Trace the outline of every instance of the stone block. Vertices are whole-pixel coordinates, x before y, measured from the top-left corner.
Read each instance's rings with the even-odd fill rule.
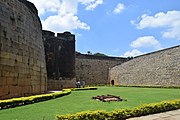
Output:
[[[24,79],[26,78],[22,79],[18,79],[18,85],[21,86],[30,86],[31,84],[31,83],[30,79]]]
[[[9,94],[15,97],[15,96],[19,96],[22,95],[22,87],[18,86],[9,86]]]
[[[32,87],[30,86],[26,86],[22,87],[22,90],[25,95],[31,94],[32,92]]]
[[[8,77],[6,78],[7,84],[8,85],[18,85],[18,79],[13,77]]]
[[[0,77],[0,87],[8,85],[7,84],[6,77]]]
[[[18,55],[17,55],[16,59],[18,62],[22,62],[23,60],[22,56]]]
[[[7,95],[9,91],[8,86],[1,86],[0,89],[0,96],[2,96]]]
[[[0,57],[6,59],[10,59],[10,53],[6,52],[1,52]]]

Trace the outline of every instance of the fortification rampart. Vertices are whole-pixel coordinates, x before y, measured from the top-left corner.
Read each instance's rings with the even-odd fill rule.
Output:
[[[77,53],[79,54],[76,54],[76,68],[75,66],[76,72],[76,80],[85,80],[86,84],[89,85],[104,85],[109,83],[108,80],[109,68],[116,65],[124,62],[128,60],[125,58],[114,57],[100,56],[89,55],[81,54]]]
[[[70,32],[58,33],[56,37],[53,32],[49,31],[43,30],[43,37],[45,49],[47,68],[48,82],[48,90],[57,90],[61,89],[65,87],[74,87],[75,85],[75,35],[71,34]]]
[[[177,46],[170,48],[151,53],[140,56],[137,57],[131,60],[120,65],[114,67],[110,70],[110,74],[109,76],[111,81],[114,80],[116,85],[150,85],[155,86],[153,85],[164,86],[180,86],[180,46]]]
[[[13,98],[11,97],[27,96],[27,95],[43,93],[46,91],[46,78],[47,80],[46,72],[46,68],[44,52],[44,48],[42,38],[42,27],[38,16],[37,11],[33,4],[25,0],[1,0],[0,3],[0,99]]]

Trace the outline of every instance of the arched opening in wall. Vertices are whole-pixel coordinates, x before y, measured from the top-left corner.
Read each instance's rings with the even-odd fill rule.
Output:
[[[114,85],[114,80],[111,80],[111,85]]]

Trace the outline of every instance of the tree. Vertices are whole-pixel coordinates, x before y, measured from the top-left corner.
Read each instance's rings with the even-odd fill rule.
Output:
[[[93,54],[89,51],[87,51],[88,56],[89,55],[91,55]]]
[[[108,56],[102,53],[96,53],[93,55],[98,56]]]

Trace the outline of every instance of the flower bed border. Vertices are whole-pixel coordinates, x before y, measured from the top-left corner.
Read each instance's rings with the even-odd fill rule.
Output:
[[[64,88],[62,92],[59,92],[47,94],[37,95],[26,97],[15,98],[4,100],[0,100],[0,110],[9,108],[13,108],[19,106],[31,104],[39,102],[48,100],[53,99],[67,95],[68,95],[72,92],[70,91],[85,90],[97,90],[97,88],[95,87],[89,87],[85,88],[77,88],[65,89]]]
[[[174,89],[180,89],[180,86],[157,86],[143,85],[115,85],[115,87],[133,87],[146,88],[161,88]]]
[[[38,95],[26,97],[15,98],[4,100],[0,100],[0,107],[1,111],[2,109],[11,108],[24,105],[31,104],[39,102],[48,100],[53,99],[67,95],[68,95],[72,92],[71,91],[70,89],[65,89],[61,92],[59,92],[47,94]]]
[[[157,103],[145,104],[138,107],[136,107],[132,109],[115,110],[110,112],[102,111],[104,110],[96,111],[87,111],[81,112],[74,114],[60,115],[56,115],[56,118],[59,120],[124,120],[131,117],[137,117],[150,114],[158,113],[167,111],[171,110],[180,109],[180,99],[176,99],[178,100],[165,101]]]

